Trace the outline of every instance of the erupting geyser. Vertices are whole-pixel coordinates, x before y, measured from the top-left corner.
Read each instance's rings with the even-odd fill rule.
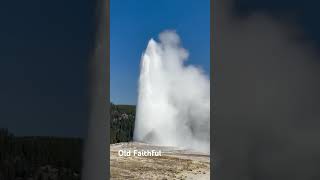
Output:
[[[139,83],[139,91],[134,136],[134,140],[146,142],[159,145],[183,147],[209,153],[210,137],[210,79],[203,73],[201,69],[191,65],[185,65],[184,62],[188,57],[188,52],[180,46],[180,37],[173,31],[164,31],[159,36],[160,43],[152,39],[148,43],[147,48],[141,59],[141,67]]]

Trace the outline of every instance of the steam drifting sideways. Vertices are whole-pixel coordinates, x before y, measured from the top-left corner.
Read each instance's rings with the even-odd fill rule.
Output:
[[[159,34],[159,43],[152,39],[148,43],[146,50],[142,56],[140,67],[139,90],[134,135],[134,141],[141,141],[153,144],[168,146],[174,146],[209,153],[210,137],[210,81],[200,68],[190,65],[185,65],[185,62],[188,58],[188,51],[181,46],[180,38],[175,31],[165,31]]]

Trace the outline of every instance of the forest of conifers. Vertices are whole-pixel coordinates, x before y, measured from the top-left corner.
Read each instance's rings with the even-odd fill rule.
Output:
[[[0,180],[80,180],[81,163],[82,155],[82,140],[78,138],[68,138],[46,137],[18,137],[13,135],[6,129],[0,129]]]
[[[115,143],[124,142],[128,142],[132,140],[133,136],[134,127],[135,119],[135,106],[131,105],[115,105],[111,102],[111,122],[110,129],[111,127],[110,134],[110,140],[111,144]]]

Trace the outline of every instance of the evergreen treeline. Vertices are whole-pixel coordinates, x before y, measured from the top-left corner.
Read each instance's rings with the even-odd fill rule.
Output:
[[[82,152],[82,140],[78,138],[67,138],[45,137],[16,137],[5,129],[0,129],[0,180],[80,180],[80,176]]]
[[[133,136],[134,127],[135,119],[135,106],[129,105],[115,105],[111,102],[111,125],[110,138],[111,143],[127,142],[132,140]]]

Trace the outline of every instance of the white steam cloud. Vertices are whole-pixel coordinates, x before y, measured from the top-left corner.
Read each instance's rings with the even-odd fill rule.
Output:
[[[165,31],[159,34],[160,43],[152,39],[148,43],[147,48],[141,59],[141,67],[139,83],[139,92],[136,118],[134,134],[134,140],[146,142],[154,144],[187,148],[209,153],[210,137],[210,81],[200,68],[190,65],[184,65],[188,57],[188,52],[180,45],[180,38],[175,31]]]

